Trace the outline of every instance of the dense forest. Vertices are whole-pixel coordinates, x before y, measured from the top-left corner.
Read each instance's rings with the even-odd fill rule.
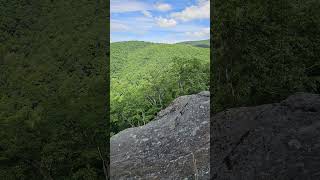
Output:
[[[209,89],[209,75],[210,49],[190,45],[186,43],[172,44],[166,44],[132,41],[124,42],[111,43],[111,97],[111,132],[116,133],[126,128],[143,125],[152,120],[159,111],[167,106],[174,99],[179,96],[189,94],[196,93],[200,91]]]
[[[55,1],[47,0],[0,0],[0,128],[0,180],[15,180],[73,179],[82,180],[105,179],[106,155],[108,150],[107,105],[108,80],[107,67],[109,35],[107,31],[108,8],[105,1],[70,0],[66,1],[62,0]]]
[[[272,0],[257,0],[255,1],[230,1],[227,3],[224,1],[211,1],[212,6],[211,37],[212,54],[211,73],[211,85],[212,99],[215,112],[223,110],[227,108],[234,107],[256,105],[279,101],[296,92],[307,92],[320,93],[320,1],[316,0],[308,0],[304,1],[300,0],[282,0],[278,1]]]

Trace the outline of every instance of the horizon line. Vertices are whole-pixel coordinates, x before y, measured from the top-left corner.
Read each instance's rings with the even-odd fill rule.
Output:
[[[185,40],[173,42],[172,43],[166,42],[153,41],[137,40],[126,40],[120,41],[122,40],[118,41],[110,41],[110,43],[114,43],[127,42],[134,42],[132,41],[145,42],[155,43],[164,44],[175,44],[183,42],[187,42],[200,41],[209,40],[210,43],[210,38],[206,38],[208,39],[193,40]]]

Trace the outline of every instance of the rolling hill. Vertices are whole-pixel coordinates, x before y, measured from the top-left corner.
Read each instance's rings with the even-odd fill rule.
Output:
[[[186,44],[198,47],[206,48],[210,48],[210,43],[209,38],[208,40],[192,41],[188,41],[176,43],[179,44]]]

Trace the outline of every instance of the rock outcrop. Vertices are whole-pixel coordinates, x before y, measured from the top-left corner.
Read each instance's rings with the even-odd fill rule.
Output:
[[[245,108],[235,108],[219,113],[211,118],[211,143],[210,147],[211,177],[216,180],[316,180],[320,179],[320,96],[314,94],[298,93],[290,97],[280,103]]]
[[[195,95],[184,96],[177,99],[167,108],[160,112],[155,120],[144,126],[125,130],[119,133],[111,138],[111,179],[145,179],[186,180],[190,179],[239,180],[316,180],[320,179],[320,96],[315,94],[298,93],[279,103],[250,107],[233,108],[211,116],[209,120],[210,109],[209,92],[203,92]],[[209,121],[211,122],[209,134]]]
[[[209,179],[209,144],[210,140],[209,135],[209,127],[210,123],[209,116],[210,109],[209,92],[202,92],[198,94],[179,97],[169,106],[165,109],[159,112],[155,120],[141,127],[131,128],[125,130],[113,136],[110,145],[111,147],[110,172],[112,180],[131,179],[161,179],[165,180],[176,179]]]

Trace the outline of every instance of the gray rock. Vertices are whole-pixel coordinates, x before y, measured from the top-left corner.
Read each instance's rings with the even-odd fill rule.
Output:
[[[211,116],[210,124],[211,128],[210,163],[211,179],[221,180],[320,180],[320,96],[314,94],[298,93],[279,103],[263,105],[255,107],[249,107],[233,108]],[[202,92],[196,95],[179,97],[167,108],[159,112],[156,119],[144,126],[125,130],[111,138],[111,179],[209,179],[209,115],[210,93]]]
[[[119,180],[124,179],[162,179],[166,180],[183,179],[209,179],[209,132],[210,92],[202,92],[198,94],[179,97],[169,106],[165,109],[159,112],[155,120],[141,127],[131,128],[125,130],[113,136],[110,143],[111,149],[110,169],[111,179]]]
[[[211,117],[211,144],[210,146],[211,178],[217,180],[302,180],[316,180],[320,179],[320,96],[315,94],[298,93],[290,97],[280,103],[252,107],[234,108],[217,114]]]

